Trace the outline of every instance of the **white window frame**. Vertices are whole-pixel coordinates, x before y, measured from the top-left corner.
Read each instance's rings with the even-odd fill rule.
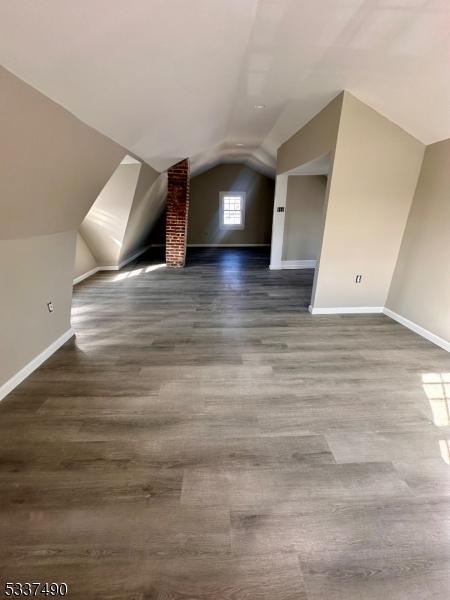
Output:
[[[241,230],[245,229],[245,207],[246,193],[242,191],[236,191],[224,191],[220,192],[220,228],[226,230]],[[224,224],[224,198],[231,196],[240,197],[241,207],[241,224]]]

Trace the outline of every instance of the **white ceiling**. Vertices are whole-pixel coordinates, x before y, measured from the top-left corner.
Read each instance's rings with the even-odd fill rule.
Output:
[[[73,1],[51,0],[0,0],[0,63],[83,120],[121,144],[160,171],[187,155],[193,159],[194,173],[222,161],[242,160],[273,173],[277,148],[343,89],[347,89],[427,144],[450,136],[450,0],[128,0],[124,2],[108,0]],[[254,109],[255,104],[266,104],[266,109]]]

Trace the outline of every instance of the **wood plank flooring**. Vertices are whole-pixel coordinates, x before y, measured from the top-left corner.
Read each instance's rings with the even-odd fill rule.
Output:
[[[69,583],[69,598],[109,600],[448,600],[450,591],[450,467],[449,390],[450,356],[383,315],[311,316],[308,311],[313,271],[269,271],[267,253],[253,250],[195,250],[185,270],[158,269],[158,260],[148,256],[118,273],[101,273],[74,288],[73,324],[77,335],[0,404],[0,590],[6,581],[52,581]]]

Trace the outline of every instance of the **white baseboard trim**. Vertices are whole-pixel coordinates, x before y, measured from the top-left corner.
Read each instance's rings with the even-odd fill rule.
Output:
[[[124,260],[119,264],[118,269],[122,268],[134,260],[147,251],[150,247],[150,245],[147,245],[136,252],[131,256]]]
[[[281,269],[307,269],[316,268],[317,260],[282,260],[281,263]]]
[[[317,264],[317,260],[283,260],[276,263],[270,262],[269,269],[273,270],[292,269],[307,269],[316,268]]]
[[[378,314],[383,312],[383,307],[367,307],[363,306],[357,307],[328,307],[324,308],[316,307],[309,306],[309,312],[314,315],[319,314]]]
[[[404,317],[398,314],[386,307],[385,306],[383,310],[384,314],[421,336],[433,343],[442,348],[448,352],[450,352],[450,342],[446,340],[424,328]]]
[[[103,265],[98,267],[98,271],[116,271],[120,269],[122,267],[119,265]]]
[[[99,271],[116,271],[121,269],[128,264],[137,258],[149,249],[151,245],[148,245],[121,262],[117,265],[100,265],[98,268]]]
[[[247,244],[243,243],[239,244],[213,244],[187,244],[187,248],[211,248],[246,247],[269,247],[271,244]]]
[[[73,285],[75,285],[79,283],[85,279],[93,275],[99,271],[99,267],[95,267],[89,271],[79,276],[73,280]]]
[[[116,271],[121,269],[128,264],[134,260],[150,248],[150,245],[148,245],[117,265],[111,265],[99,266],[78,277],[73,280],[73,285],[75,285],[87,278],[91,276],[100,271]]]
[[[445,350],[450,353],[450,342],[446,340],[393,311],[386,307],[337,307],[317,308],[309,306],[309,312],[314,315],[321,314],[373,314],[382,313],[391,318],[412,331]]]
[[[270,244],[187,244],[186,248],[217,248],[238,247],[270,247]],[[165,244],[151,244],[151,248],[165,248]]]
[[[75,335],[74,329],[70,328],[33,359],[5,383],[0,386],[0,401],[6,396],[43,363],[66,342]]]

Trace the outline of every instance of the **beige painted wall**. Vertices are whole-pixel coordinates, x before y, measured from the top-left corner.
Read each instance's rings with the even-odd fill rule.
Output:
[[[102,190],[81,225],[80,232],[84,238],[97,262],[101,266],[119,265],[123,241],[129,216],[132,205],[141,168],[140,162],[134,164],[120,164]]]
[[[338,133],[341,111],[344,94],[342,92],[334,99],[319,113],[283,144],[279,147],[277,155],[277,174],[283,173],[303,164],[333,151],[335,146]]]
[[[74,279],[83,275],[87,273],[97,267],[97,263],[91,252],[84,239],[79,232],[77,232],[76,245],[75,259],[74,270]]]
[[[121,250],[120,260],[123,261],[130,257],[150,243],[149,236],[155,224],[161,215],[165,206],[167,194],[167,173],[160,174],[143,163],[140,173],[131,209],[128,220]]]
[[[409,216],[386,305],[390,309],[445,340],[450,342],[450,139],[427,147],[420,177],[412,207]]]
[[[98,195],[126,153],[125,149],[77,119],[61,107],[4,69],[0,67],[0,336],[0,386],[10,378],[69,329],[75,253],[76,230]],[[46,304],[51,299],[55,305],[55,312],[49,315]]]
[[[324,208],[327,180],[326,176],[289,176],[288,181],[285,214],[282,260],[318,260],[324,220]]]
[[[274,184],[273,180],[242,164],[222,164],[205,172],[191,180],[187,244],[270,244],[274,192]],[[220,191],[246,191],[246,205],[245,230],[228,231],[220,229]]]
[[[1,324],[0,347],[0,386],[4,383],[70,328],[70,317],[76,232],[68,232],[22,239],[0,241],[0,266],[1,282],[0,305]],[[50,314],[46,306],[49,301],[54,302],[54,312]]]
[[[336,150],[329,188],[329,194],[319,268],[316,271],[314,307],[381,307],[385,304],[421,165],[424,149],[421,143],[389,120],[346,92],[344,97]],[[355,277],[358,273],[363,275],[362,284],[355,284]]]
[[[77,228],[108,179],[126,152],[122,147],[83,123],[61,107],[4,69],[0,67],[0,227],[0,239],[24,238],[44,234],[71,230]]]

